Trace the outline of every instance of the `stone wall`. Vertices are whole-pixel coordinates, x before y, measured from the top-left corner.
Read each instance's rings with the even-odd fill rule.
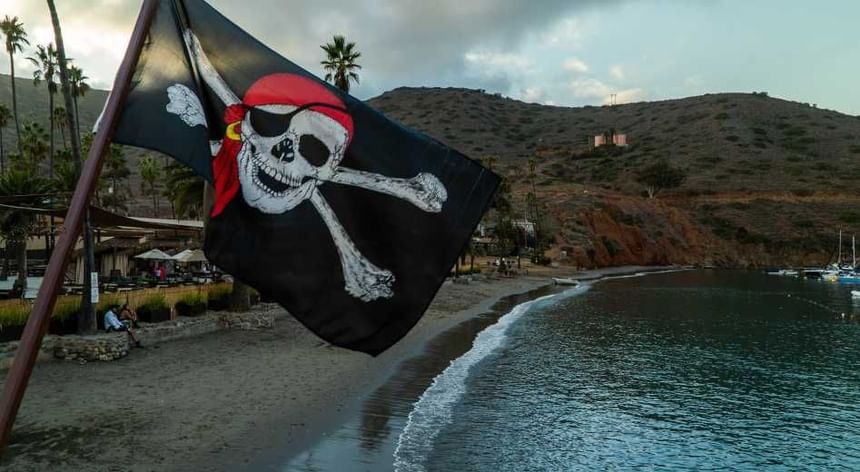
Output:
[[[257,330],[272,329],[274,325],[275,312],[268,307],[262,307],[262,309],[246,313],[233,313],[225,312],[220,314],[220,322],[223,328],[228,329],[251,330]]]
[[[199,317],[183,317],[163,323],[142,323],[135,333],[145,347],[175,340],[197,336],[225,329],[250,330],[261,330],[274,328],[277,305],[264,304],[247,313],[211,312]],[[129,352],[129,339],[125,332],[119,333],[102,333],[84,336],[72,335],[63,336],[47,335],[43,340],[37,360],[42,361],[54,359],[69,360],[81,362],[100,361],[112,361],[126,356]],[[0,343],[0,370],[8,369],[11,365],[20,342],[16,342]]]
[[[111,361],[127,356],[129,351],[129,346],[126,333],[106,333],[106,334],[82,336],[73,335],[61,336],[52,336],[50,349],[56,359],[87,361]],[[46,350],[44,345],[41,350]]]

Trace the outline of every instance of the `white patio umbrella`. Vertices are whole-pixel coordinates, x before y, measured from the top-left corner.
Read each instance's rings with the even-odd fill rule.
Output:
[[[182,258],[193,252],[191,249],[186,249],[172,256],[171,258],[176,261],[182,262]]]
[[[173,258],[179,262],[185,263],[200,262],[206,262],[208,261],[203,251],[199,249],[189,251],[187,254],[185,254],[180,258],[175,257]]]
[[[133,257],[139,259],[152,260],[171,260],[171,256],[167,254],[159,249],[153,249],[140,254]]]

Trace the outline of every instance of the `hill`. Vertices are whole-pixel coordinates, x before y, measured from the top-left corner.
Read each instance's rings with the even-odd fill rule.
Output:
[[[372,99],[369,103],[403,124],[425,132],[475,158],[495,157],[497,170],[512,182],[514,199],[522,207],[528,187],[527,160],[536,160],[536,187],[556,240],[555,256],[583,266],[641,263],[688,263],[732,265],[824,264],[835,250],[840,227],[849,234],[860,230],[860,118],[804,104],[771,98],[764,94],[716,94],[682,99],[611,106],[571,108],[531,104],[467,89],[401,88]],[[652,200],[643,198],[643,186],[637,182],[637,174],[648,165],[665,160],[688,175],[683,185]],[[627,134],[629,147],[608,152],[591,149],[590,139],[611,129]]]
[[[451,88],[399,88],[369,100],[369,104],[405,125],[422,131],[478,160],[493,157],[493,168],[512,182],[512,199],[519,215],[526,213],[525,196],[532,184],[528,176],[528,160],[536,162],[535,185],[547,226],[555,241],[550,254],[555,259],[587,267],[627,264],[689,263],[734,266],[826,263],[836,249],[838,230],[860,233],[860,118],[800,103],[771,98],[763,94],[716,94],[673,100],[598,107],[562,107],[531,104],[474,90]],[[663,192],[655,199],[646,199],[636,177],[642,169],[661,160],[683,170],[687,177],[681,187]],[[18,78],[21,117],[46,123],[48,103],[45,87],[34,87],[31,80]],[[151,200],[141,195],[136,162],[149,151],[126,149],[132,176],[128,185],[134,197],[129,214],[152,216]],[[91,128],[107,97],[106,91],[94,90],[80,101],[81,124]],[[611,130],[626,134],[630,146],[610,150],[592,149],[591,138]],[[9,77],[0,74],[0,103],[11,104]],[[14,127],[2,131],[7,150],[14,146]],[[169,205],[162,199],[160,216],[169,216]]]
[[[16,83],[18,99],[19,117],[22,125],[27,121],[34,121],[44,126],[48,130],[48,113],[49,103],[47,89],[43,81],[39,86],[34,86],[32,79],[16,77]],[[157,153],[126,147],[126,157],[132,174],[128,183],[132,198],[129,204],[129,213],[133,215],[153,216],[151,201],[141,196],[139,175],[137,171],[137,163],[142,156]],[[79,117],[83,129],[91,129],[101,112],[108,96],[108,91],[93,89],[78,101]],[[11,77],[0,73],[0,102],[12,110],[11,88]],[[14,122],[10,120],[9,125],[2,130],[4,149],[7,154],[16,148],[17,142]],[[59,148],[63,148],[63,137],[61,131],[55,130],[55,145]],[[165,202],[159,216],[169,217],[169,205]],[[55,107],[62,106],[62,97],[58,94],[55,98]]]

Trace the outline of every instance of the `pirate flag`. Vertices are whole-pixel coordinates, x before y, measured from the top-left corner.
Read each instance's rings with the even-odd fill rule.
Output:
[[[463,155],[430,138],[395,123],[362,102],[325,83],[263,45],[201,0],[161,0],[115,133],[114,142],[162,151],[187,165],[213,184],[215,200],[206,233],[204,251],[214,264],[278,302],[316,334],[332,344],[377,355],[395,343],[419,320],[469,239],[498,184],[498,177]]]

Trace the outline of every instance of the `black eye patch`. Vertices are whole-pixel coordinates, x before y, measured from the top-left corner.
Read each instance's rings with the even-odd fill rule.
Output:
[[[293,117],[300,109],[295,110],[288,114],[279,114],[267,112],[258,108],[251,108],[249,112],[251,125],[254,131],[262,137],[275,137],[284,133],[288,128]]]
[[[342,108],[323,103],[308,103],[286,114],[280,114],[268,112],[256,107],[250,108],[249,112],[251,125],[254,131],[259,135],[263,137],[276,137],[281,135],[286,132],[293,117],[300,112],[312,108],[330,108],[346,112],[346,110]]]
[[[314,136],[309,134],[305,134],[300,137],[299,144],[299,152],[310,164],[316,167],[320,167],[328,161],[331,153],[324,143]]]

